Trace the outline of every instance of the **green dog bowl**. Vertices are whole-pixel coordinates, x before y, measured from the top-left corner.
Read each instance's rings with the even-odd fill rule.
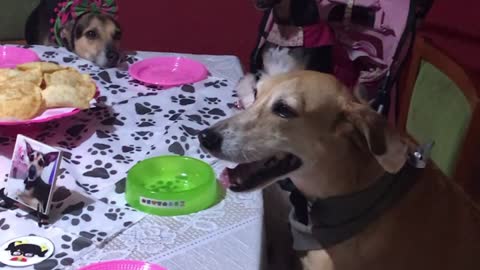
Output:
[[[214,172],[210,165],[200,160],[188,157],[176,156],[161,156],[144,160],[135,165],[129,172],[127,176],[126,189],[126,199],[129,205],[138,210],[155,215],[166,216],[182,215],[197,212],[210,207],[218,201],[219,197],[218,186]]]

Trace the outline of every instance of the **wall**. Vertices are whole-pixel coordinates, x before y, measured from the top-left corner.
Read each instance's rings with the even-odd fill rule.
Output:
[[[422,30],[423,34],[429,38],[434,45],[444,51],[457,62],[473,73],[480,73],[480,22],[479,17],[480,5],[480,1],[476,0],[435,0],[431,10],[426,19]]]
[[[231,54],[239,56],[244,65],[248,65],[249,56],[255,44],[261,12],[255,9],[252,0],[141,0],[137,1],[129,0],[118,0],[120,8],[120,21],[124,30],[123,44],[126,49],[207,54]]]

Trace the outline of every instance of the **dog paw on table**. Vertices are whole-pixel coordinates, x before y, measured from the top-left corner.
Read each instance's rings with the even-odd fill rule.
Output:
[[[241,78],[236,87],[236,90],[239,100],[236,105],[240,109],[244,109],[250,107],[255,101],[257,93],[257,84],[261,78],[268,76],[273,76],[299,70],[305,69],[303,62],[297,59],[293,56],[288,48],[273,47],[266,50],[263,55],[264,70],[260,72],[258,76],[250,73]]]
[[[243,78],[241,78],[236,87],[237,97],[238,95],[239,100],[237,104],[237,108],[244,109],[250,107],[254,102],[256,98],[256,88],[257,80],[255,75],[248,73],[250,74],[246,74]]]
[[[266,73],[271,76],[282,74],[297,70],[301,70],[305,69],[304,64],[300,60],[295,58],[291,53],[291,50],[287,48],[277,47],[274,47],[267,49],[263,55],[263,59],[264,67]]]

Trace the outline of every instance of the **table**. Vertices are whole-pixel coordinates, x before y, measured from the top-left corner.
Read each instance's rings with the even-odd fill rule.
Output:
[[[238,59],[231,56],[215,56],[187,55],[204,63],[210,71],[210,75],[205,81],[164,90],[140,84],[129,76],[126,67],[115,69],[101,69],[61,48],[34,46],[33,50],[44,60],[74,67],[85,73],[89,73],[98,84],[101,94],[94,107],[69,118],[30,128],[25,135],[59,148],[64,151],[63,163],[53,201],[51,226],[39,228],[31,215],[19,210],[8,210],[0,208],[0,243],[24,235],[33,234],[45,236],[53,241],[56,247],[55,253],[50,259],[30,269],[74,269],[95,261],[115,259],[138,259],[160,264],[171,270],[182,269],[257,269],[261,268],[262,254],[263,200],[260,192],[237,194],[227,192],[226,199],[212,208],[192,215],[173,217],[154,217],[138,212],[126,205],[124,194],[126,173],[133,164],[148,157],[166,154],[186,155],[202,159],[210,163],[218,174],[226,164],[211,157],[199,149],[195,135],[198,131],[235,112],[233,103],[236,99],[233,88],[242,74]],[[15,137],[7,135],[8,128],[0,127],[0,189],[5,183]],[[172,54],[145,52],[136,52],[129,55],[128,63],[155,56]],[[0,269],[10,269],[4,265],[0,265]]]

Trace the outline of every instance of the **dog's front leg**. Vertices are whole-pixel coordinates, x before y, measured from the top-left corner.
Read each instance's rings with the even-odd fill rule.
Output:
[[[293,55],[291,49],[282,47],[274,47],[266,50],[263,55],[263,61],[265,73],[269,75],[269,76],[273,76],[288,73],[294,71],[301,70],[305,70],[305,61],[298,58]]]
[[[32,193],[27,190],[23,192],[17,194],[19,200],[24,203],[28,205],[32,205]]]
[[[263,194],[264,202],[264,215],[265,229],[267,244],[267,270],[302,270],[298,265],[299,261],[293,249],[293,241],[289,226],[288,216],[291,208],[288,197],[289,193],[282,190],[278,185],[274,184],[264,190]]]

